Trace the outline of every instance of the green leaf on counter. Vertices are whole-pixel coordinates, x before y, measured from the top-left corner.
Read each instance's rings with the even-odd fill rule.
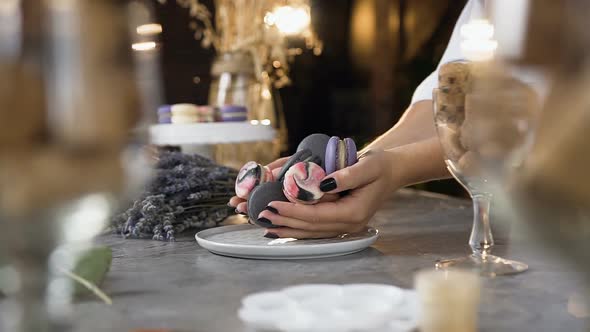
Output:
[[[94,284],[83,278],[77,275],[72,272],[62,269],[61,271],[68,277],[78,283],[75,285],[80,285],[95,295],[109,305],[112,305],[112,299],[107,295],[99,288]]]
[[[94,247],[81,254],[73,271],[68,275],[78,282],[75,285],[75,295],[85,295],[90,293],[94,293],[97,295],[95,290],[92,289],[86,284],[80,281],[83,280],[97,287],[103,282],[110,268],[112,260],[112,250],[108,247]]]

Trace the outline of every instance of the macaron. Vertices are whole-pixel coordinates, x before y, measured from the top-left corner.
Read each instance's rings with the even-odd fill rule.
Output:
[[[171,106],[169,105],[163,105],[159,107],[158,108],[157,112],[158,118],[158,123],[163,124],[167,124],[171,123]]]
[[[280,182],[266,182],[256,187],[252,192],[248,201],[248,216],[252,222],[262,227],[268,228],[279,227],[271,224],[258,221],[258,215],[264,210],[265,210],[269,203],[275,201],[280,201],[289,202],[283,192],[283,184]]]
[[[330,136],[323,134],[319,133],[315,133],[308,136],[303,139],[299,144],[296,151],[304,150],[306,149],[310,150],[313,156],[317,156],[320,160],[317,164],[324,168],[326,167],[324,161],[326,148],[329,140],[330,140]]]
[[[199,122],[199,111],[197,106],[193,104],[184,103],[182,104],[175,104],[171,106],[171,115],[172,113],[171,122],[174,124],[182,124],[195,123]]]
[[[324,157],[326,176],[338,170],[354,165],[357,161],[357,149],[354,141],[350,138],[346,138],[342,140],[336,136],[332,136],[328,142],[325,152],[325,159]]]
[[[203,106],[198,106],[198,122],[202,122],[205,123],[210,122],[214,122],[215,120],[215,112],[213,107],[211,106],[205,105]]]
[[[244,199],[248,199],[253,189],[257,186],[262,183],[274,181],[274,178],[271,170],[266,166],[261,165],[253,161],[249,161],[240,170],[236,179],[235,186],[235,191],[237,196]]]
[[[315,204],[322,198],[324,194],[319,187],[322,180],[326,175],[324,169],[316,163],[305,161],[303,162],[299,162],[290,167],[286,173],[283,183],[283,192],[289,201],[294,203],[309,204]]]
[[[238,122],[247,120],[247,108],[243,106],[231,105],[225,105],[219,108],[219,117],[221,121],[226,122]]]

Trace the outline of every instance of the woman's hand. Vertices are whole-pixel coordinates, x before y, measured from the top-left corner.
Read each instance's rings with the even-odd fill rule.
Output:
[[[228,205],[236,208],[236,212],[247,216],[247,200],[241,198],[234,195],[229,201]],[[280,172],[283,166],[288,160],[291,157],[285,157],[276,160],[267,165],[272,172],[274,177],[276,178]],[[329,202],[337,200],[340,196],[337,194],[325,194],[319,202]]]
[[[333,237],[345,233],[353,233],[363,230],[381,205],[392,193],[403,186],[403,182],[394,165],[395,154],[390,151],[376,151],[367,154],[354,165],[330,174],[322,181],[320,189],[327,193],[324,200],[314,205],[306,205],[275,201],[270,203],[266,210],[260,213],[259,218],[263,218],[280,228],[268,228],[265,236],[271,238],[285,237],[300,238],[320,238]],[[338,199],[338,193],[342,194],[347,191],[349,192]]]

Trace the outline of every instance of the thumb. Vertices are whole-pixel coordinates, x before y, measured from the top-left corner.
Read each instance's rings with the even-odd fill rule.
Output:
[[[274,179],[276,179],[282,168],[287,161],[288,161],[289,157],[284,157],[279,159],[278,159],[268,164],[267,166],[271,171]]]
[[[279,168],[279,169],[288,161],[289,157],[282,157],[284,158],[280,158],[268,164],[267,167],[268,167],[272,170]]]
[[[366,157],[361,159],[355,164],[349,167],[344,168],[328,175],[320,182],[320,190],[326,193],[336,193],[360,187],[372,182],[380,175],[380,164],[378,159],[371,156]]]

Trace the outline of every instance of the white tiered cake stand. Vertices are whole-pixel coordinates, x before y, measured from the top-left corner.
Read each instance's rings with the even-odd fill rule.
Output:
[[[266,125],[254,125],[248,122],[215,122],[211,123],[177,124],[159,124],[150,126],[150,140],[152,144],[161,146],[170,145],[180,146],[184,152],[199,153],[211,157],[210,145],[214,144],[237,143],[261,141],[272,141],[276,136],[276,131],[272,126]]]

